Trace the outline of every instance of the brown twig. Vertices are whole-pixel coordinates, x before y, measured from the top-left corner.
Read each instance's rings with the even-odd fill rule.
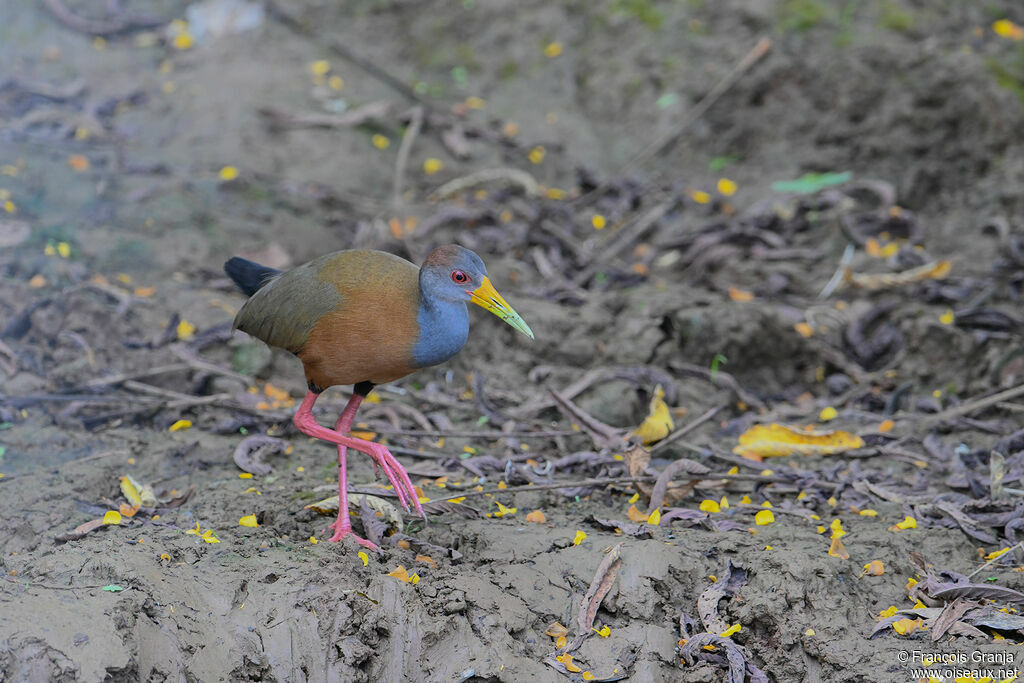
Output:
[[[727,75],[693,107],[687,112],[675,127],[652,142],[622,168],[622,174],[626,174],[640,166],[673,144],[678,137],[690,126],[699,119],[730,89],[738,82],[739,78],[762,58],[770,50],[772,43],[769,38],[762,38],[730,71]]]
[[[447,182],[432,192],[428,198],[432,201],[438,201],[467,190],[472,189],[480,185],[495,182],[501,182],[507,184],[520,186],[525,194],[533,196],[539,194],[539,186],[533,176],[522,170],[510,168],[494,168],[492,169],[483,169]]]
[[[948,409],[936,414],[929,416],[925,419],[926,424],[933,424],[971,413],[1003,402],[1024,395],[1024,383],[1015,387],[981,398],[969,401],[963,404]]]
[[[357,66],[387,85],[406,98],[422,107],[425,112],[430,112],[434,111],[434,105],[428,100],[422,97],[400,79],[391,74],[371,61],[363,57],[339,40],[331,41],[330,48],[339,56]]]
[[[590,264],[572,278],[574,284],[581,285],[587,282],[598,270],[617,258],[620,253],[632,245],[638,240],[650,229],[655,226],[674,205],[676,201],[665,201],[656,205],[628,226],[619,231],[612,243],[600,250],[600,256],[592,260]]]
[[[1005,555],[1006,555],[1015,550],[1024,546],[1024,541],[1022,541],[1009,548],[1007,552],[1001,554],[989,560],[984,564],[980,566],[968,575],[967,578],[970,579],[991,565]]]
[[[63,25],[74,30],[96,36],[111,36],[131,31],[153,29],[163,26],[169,20],[146,16],[124,15],[105,20],[91,19],[79,16],[73,12],[60,0],[43,0],[44,7]]]
[[[654,475],[639,477],[632,477],[628,476],[620,477],[587,479],[548,484],[532,484],[500,488],[496,487],[479,491],[464,491],[445,498],[435,499],[444,501],[466,497],[475,497],[496,494],[501,494],[592,486],[601,486],[620,483],[639,483],[656,481],[658,477]],[[688,483],[670,484],[667,489],[685,488],[689,487],[692,480],[719,480],[750,481],[770,483],[790,483],[787,479],[773,475],[766,475],[720,472],[709,472],[705,474],[680,475],[679,479]],[[389,491],[380,495],[389,495]]]
[[[407,167],[413,144],[423,124],[424,112],[423,106],[415,106],[410,111],[410,121],[404,133],[397,156],[393,181],[392,198],[392,208],[396,210],[402,205],[402,189]]]
[[[515,431],[511,432],[493,431],[439,430],[423,430],[397,429],[386,427],[379,427],[371,424],[366,429],[386,435],[458,438],[500,439],[507,438],[535,438],[546,439],[561,436],[579,436],[582,432],[569,430],[533,431]]]
[[[709,410],[684,427],[672,433],[665,439],[650,448],[650,452],[653,453],[669,445],[687,434],[714,417],[720,411],[729,405],[723,403]]]

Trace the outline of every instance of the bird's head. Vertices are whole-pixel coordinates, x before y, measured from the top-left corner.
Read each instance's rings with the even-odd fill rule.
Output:
[[[519,315],[494,288],[488,277],[485,265],[476,253],[457,245],[446,245],[434,249],[426,258],[421,268],[420,285],[423,292],[438,300],[456,302],[471,301],[496,315],[511,326],[529,337],[534,338],[532,331]]]

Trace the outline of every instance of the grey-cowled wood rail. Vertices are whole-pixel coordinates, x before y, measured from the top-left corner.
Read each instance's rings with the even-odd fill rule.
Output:
[[[347,435],[359,406],[374,386],[401,378],[420,368],[439,364],[453,357],[464,346],[470,329],[466,301],[480,305],[532,339],[532,330],[491,285],[483,262],[476,253],[452,244],[433,249],[420,268],[396,255],[374,250],[345,250],[326,255],[288,271],[280,271],[235,256],[226,262],[223,269],[249,297],[235,317],[233,326],[273,346],[293,352],[302,362],[309,390],[292,420],[301,433],[338,445],[339,511],[331,541],[339,541],[351,534],[360,545],[375,549],[375,544],[352,533],[346,490],[346,452],[348,447],[369,455],[387,476],[406,511],[411,501],[420,515],[424,513],[406,470],[383,445]],[[354,393],[331,430],[318,424],[311,410],[323,390],[336,385],[354,385]]]

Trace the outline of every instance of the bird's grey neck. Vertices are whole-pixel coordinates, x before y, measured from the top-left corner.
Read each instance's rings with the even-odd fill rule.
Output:
[[[432,297],[422,296],[418,316],[420,335],[413,348],[413,360],[417,368],[440,364],[457,354],[464,345],[468,336],[469,324],[467,307],[464,302],[443,301]]]

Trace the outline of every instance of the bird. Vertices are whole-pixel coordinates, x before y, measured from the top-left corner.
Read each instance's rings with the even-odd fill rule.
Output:
[[[330,541],[339,542],[351,535],[359,545],[378,551],[376,544],[353,533],[347,502],[347,448],[367,454],[391,482],[402,506],[408,511],[410,502],[425,519],[420,500],[405,469],[384,445],[348,435],[358,408],[374,387],[406,376],[419,369],[440,364],[455,356],[467,341],[469,329],[468,301],[481,306],[533,340],[533,331],[492,285],[481,257],[460,245],[444,245],[431,250],[420,268],[398,255],[376,250],[343,250],[327,254],[285,272],[236,256],[224,262],[224,271],[248,297],[234,318],[232,326],[272,346],[289,351],[302,361],[308,390],[292,420],[302,434],[337,445],[339,510]],[[328,388],[341,385],[354,385],[351,397],[331,430],[319,424],[311,413],[316,400]]]

